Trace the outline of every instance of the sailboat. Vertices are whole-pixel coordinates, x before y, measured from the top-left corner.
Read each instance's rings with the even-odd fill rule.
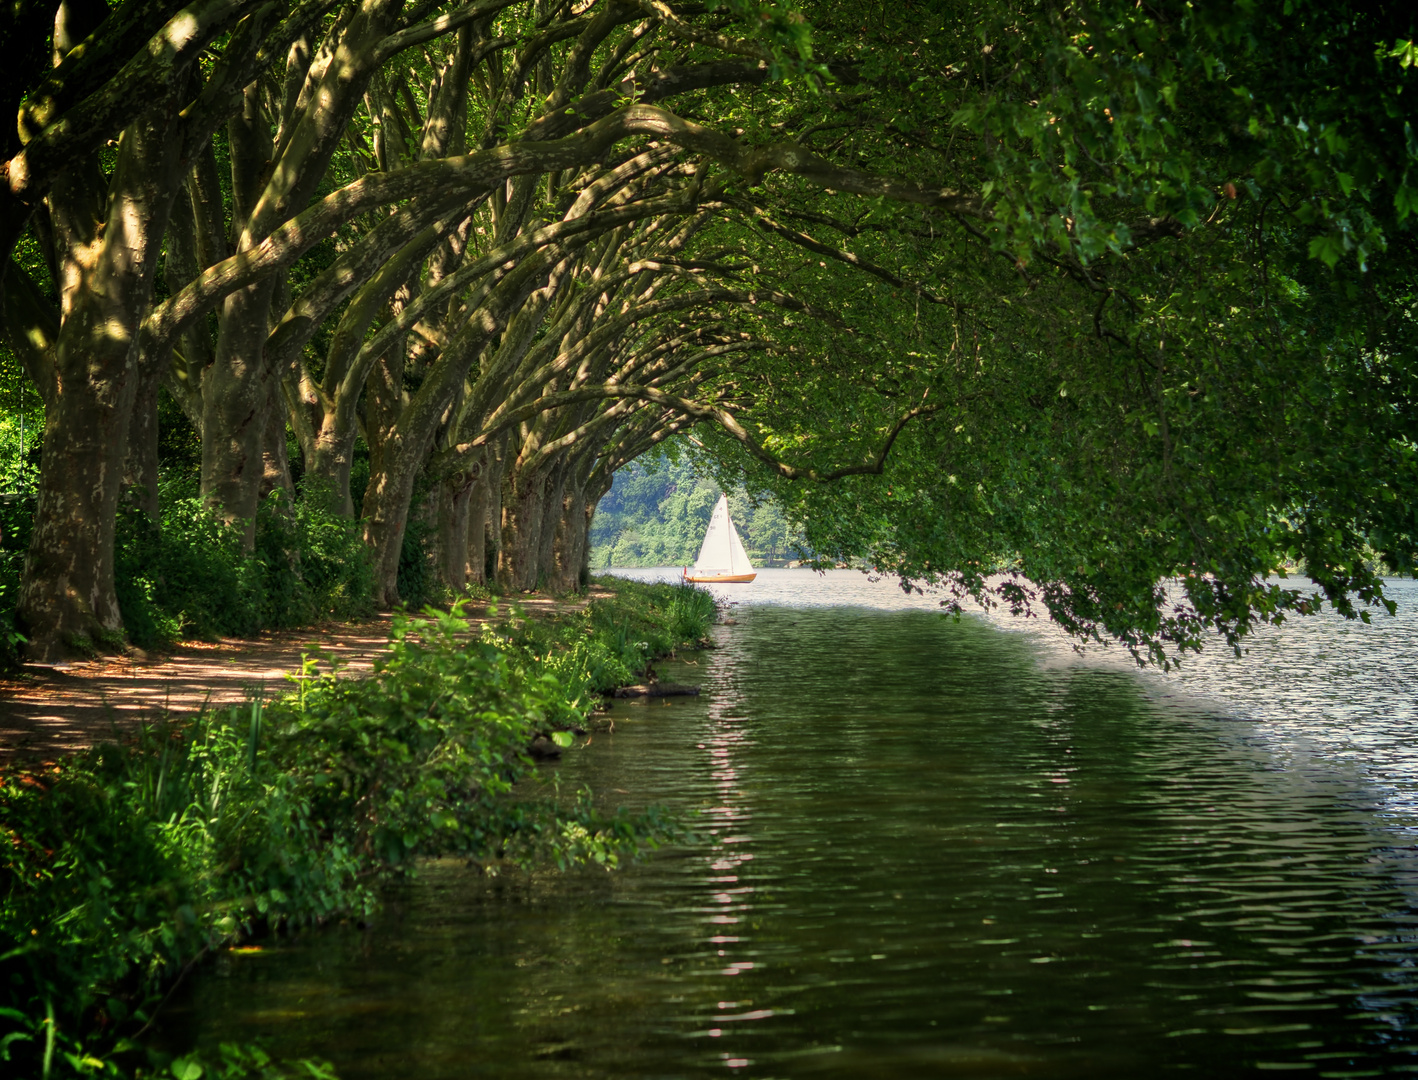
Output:
[[[697,560],[693,569],[685,568],[682,575],[686,581],[700,583],[745,583],[753,581],[756,576],[729,513],[727,497],[722,494],[715,507]]]

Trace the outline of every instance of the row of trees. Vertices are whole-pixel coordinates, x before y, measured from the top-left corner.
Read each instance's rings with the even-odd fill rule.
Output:
[[[432,523],[439,574],[453,588],[495,574],[507,588],[574,584],[587,558],[587,522],[618,468],[695,424],[727,468],[752,467],[778,484],[816,549],[985,592],[999,568],[1027,574],[1066,625],[1156,650],[1215,626],[1232,635],[1311,601],[1265,576],[1297,557],[1337,603],[1382,597],[1366,555],[1413,567],[1415,493],[1413,299],[1413,13],[1397,5],[1229,5],[1000,2],[952,5],[729,1],[704,7],[630,0],[103,0],[21,1],[5,13],[3,92],[20,119],[4,139],[0,212],[6,341],[44,405],[40,487],[18,613],[35,657],[121,629],[113,572],[114,515],[126,491],[156,516],[160,398],[177,403],[201,437],[200,492],[215,514],[252,530],[264,495],[292,485],[287,433],[294,432],[303,496],[350,516],[354,462],[368,452],[369,480],[358,503],[379,604],[398,601],[398,562],[412,511]],[[1158,582],[1180,575],[1188,601],[1170,610]]]
[[[47,655],[121,625],[113,584],[113,526],[120,492],[133,488],[156,516],[156,397],[168,392],[202,433],[201,491],[220,516],[254,527],[260,498],[288,481],[286,425],[299,437],[306,490],[338,512],[351,513],[350,473],[358,438],[367,443],[371,472],[362,507],[378,602],[395,602],[399,552],[417,484],[431,489],[441,569],[452,586],[484,575],[490,526],[506,585],[573,581],[584,559],[586,514],[617,466],[674,429],[664,412],[605,391],[618,377],[652,385],[682,379],[697,361],[739,354],[748,346],[694,313],[750,300],[745,290],[681,287],[684,249],[712,215],[698,208],[706,179],[662,135],[734,156],[734,143],[648,103],[719,85],[766,80],[768,62],[657,64],[658,52],[694,30],[652,11],[609,2],[591,7],[497,1],[450,6],[380,3],[277,5],[86,4],[23,8],[12,41],[34,45],[52,20],[52,48],[27,49],[30,70],[11,89],[22,118],[9,166],[6,309],[10,343],[46,404],[41,488],[19,610],[35,655]]]

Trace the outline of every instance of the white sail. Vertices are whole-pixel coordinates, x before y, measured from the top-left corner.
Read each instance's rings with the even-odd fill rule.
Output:
[[[748,573],[753,569],[743,545],[731,518],[727,514],[727,504],[725,500],[726,516],[731,547],[730,556],[730,568],[732,573],[737,574]]]
[[[730,538],[730,523],[726,496],[721,496],[713,511],[695,566],[696,573],[729,573],[732,563],[732,546]]]
[[[752,568],[745,550],[730,517],[726,495],[722,495],[715,507],[694,568],[697,575],[738,575],[752,572]]]

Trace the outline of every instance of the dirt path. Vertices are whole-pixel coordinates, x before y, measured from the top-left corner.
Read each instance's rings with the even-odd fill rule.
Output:
[[[303,653],[317,651],[337,658],[346,671],[356,675],[371,672],[375,658],[386,650],[392,617],[386,614],[367,620],[264,634],[254,639],[223,639],[214,643],[186,642],[169,653],[146,658],[139,654],[52,665],[28,665],[0,682],[0,760],[16,757],[52,757],[109,739],[164,711],[179,714],[195,712],[204,705],[240,704],[254,690],[268,695],[281,692],[287,686],[286,674],[299,669]],[[569,601],[540,596],[519,597],[516,604],[529,615],[558,613],[583,607],[589,598]]]

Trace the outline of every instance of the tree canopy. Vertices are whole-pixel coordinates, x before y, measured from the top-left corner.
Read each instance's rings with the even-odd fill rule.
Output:
[[[1217,630],[1234,644],[1257,622],[1315,609],[1317,597],[1272,575],[1299,566],[1342,612],[1383,600],[1380,570],[1412,572],[1418,543],[1413,266],[1418,189],[1413,11],[1399,3],[841,2],[672,4],[656,0],[322,0],[178,4],[173,0],[88,1],[7,8],[5,94],[18,115],[0,195],[6,341],[44,404],[44,458],[19,614],[36,656],[121,626],[113,586],[113,521],[125,489],[156,516],[160,402],[176,403],[201,437],[200,491],[215,514],[253,529],[265,493],[294,485],[286,435],[293,433],[303,498],[361,520],[379,603],[393,603],[411,514],[434,534],[438,571],[453,587],[494,573],[509,587],[575,582],[587,558],[587,522],[617,469],[692,426],[724,467],[771,486],[816,551],[1047,611],[1083,638],[1117,638],[1157,660]],[[367,452],[368,486],[351,485]]]

